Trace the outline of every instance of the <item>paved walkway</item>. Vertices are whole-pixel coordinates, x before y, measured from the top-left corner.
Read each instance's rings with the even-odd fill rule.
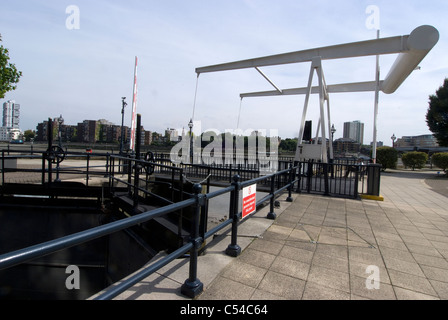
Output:
[[[414,171],[398,170],[383,173],[381,179],[381,191],[384,201],[356,200],[325,197],[316,195],[295,194],[293,203],[285,201],[286,195],[280,198],[280,208],[275,210],[278,218],[274,221],[266,219],[268,208],[263,209],[239,227],[238,242],[244,252],[237,258],[227,257],[224,252],[230,242],[230,233],[228,229],[215,235],[215,239],[207,244],[206,254],[199,257],[198,277],[204,284],[204,291],[197,300],[243,300],[358,299],[441,299],[448,300],[448,179],[439,177],[435,171]],[[180,287],[188,277],[189,259],[178,259],[119,296],[116,299],[143,300],[189,300],[180,294]],[[223,206],[228,203],[228,199],[216,199],[215,207],[221,208],[215,218],[219,220],[219,212],[228,212]],[[25,178],[40,181],[41,177],[37,175]]]
[[[277,300],[324,299],[328,300],[363,299],[396,299],[400,300],[417,299],[448,299],[448,199],[445,195],[448,181],[442,179],[433,184],[434,172],[393,171],[382,175],[381,192],[385,201],[339,199],[306,194],[294,195],[294,203],[287,203],[284,196],[281,200],[281,208],[276,211],[278,216],[274,222],[266,219],[266,208],[240,226],[238,241],[244,252],[237,258],[227,257],[223,252],[230,242],[229,233],[222,232],[209,246],[205,255],[199,257],[198,277],[204,284],[204,292],[196,299],[201,300]],[[121,295],[116,299],[147,300],[168,299],[187,299],[180,294],[180,287],[188,276],[188,259],[182,259],[174,262]]]

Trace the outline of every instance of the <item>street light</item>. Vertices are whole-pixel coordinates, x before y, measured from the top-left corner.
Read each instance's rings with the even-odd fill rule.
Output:
[[[123,153],[124,135],[124,111],[127,104],[125,101],[126,97],[122,97],[122,115],[121,132],[120,149],[120,155],[124,154]]]
[[[62,117],[62,113],[58,119],[57,118],[58,122],[58,141],[59,147],[63,148],[62,147],[62,125],[64,122],[64,121]]]
[[[333,164],[334,156],[334,135],[336,131],[336,130],[333,123],[331,130],[331,157],[330,161],[331,167],[331,177],[333,180],[334,176],[334,168]]]
[[[397,139],[394,133],[391,138],[392,142],[392,147],[395,148],[395,144],[394,146],[395,143],[396,138]]]
[[[193,134],[192,136],[193,122],[191,118],[190,121],[188,125],[189,129],[190,137],[190,162],[192,165],[193,161]]]

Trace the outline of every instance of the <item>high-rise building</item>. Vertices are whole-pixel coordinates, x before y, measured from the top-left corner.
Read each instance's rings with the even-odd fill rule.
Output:
[[[364,124],[359,121],[355,121],[351,122],[345,122],[344,125],[343,138],[347,139],[351,139],[355,141],[361,145],[363,144],[364,132]]]
[[[14,99],[6,102],[3,105],[3,121],[2,125],[3,127],[19,129],[20,123],[20,104],[15,103]]]

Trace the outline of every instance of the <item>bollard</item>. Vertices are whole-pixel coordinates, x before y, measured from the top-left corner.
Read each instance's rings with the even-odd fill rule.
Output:
[[[192,242],[193,246],[190,253],[189,274],[189,277],[181,287],[181,293],[186,296],[193,299],[203,292],[203,284],[197,277],[197,271],[198,253],[204,240],[199,236],[199,219],[201,206],[202,206],[205,199],[205,196],[201,194],[202,188],[201,184],[195,184],[193,187],[193,191],[197,201],[196,202],[194,209],[195,210],[192,223],[192,228],[190,236],[190,241]]]
[[[241,247],[237,243],[237,232],[239,220],[238,211],[238,206],[240,186],[239,180],[240,176],[236,174],[233,178],[233,183],[234,189],[231,193],[230,199],[229,216],[233,218],[232,225],[231,243],[226,250],[226,254],[232,257],[238,257],[241,253]]]

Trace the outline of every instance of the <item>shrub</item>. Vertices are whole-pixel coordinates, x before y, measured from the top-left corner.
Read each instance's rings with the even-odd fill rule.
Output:
[[[432,158],[432,163],[437,167],[441,169],[448,175],[448,153],[446,152],[444,153],[438,153],[433,155]]]
[[[388,168],[395,169],[397,165],[398,157],[398,153],[395,148],[389,147],[380,147],[378,148],[377,149],[377,163],[382,164],[383,168],[382,169],[383,171],[387,169]]]
[[[428,159],[428,155],[426,153],[422,152],[418,152],[414,151],[415,152],[410,152],[403,154],[402,158],[403,164],[407,167],[411,167],[414,171],[416,167],[417,168],[420,169],[424,167]]]

